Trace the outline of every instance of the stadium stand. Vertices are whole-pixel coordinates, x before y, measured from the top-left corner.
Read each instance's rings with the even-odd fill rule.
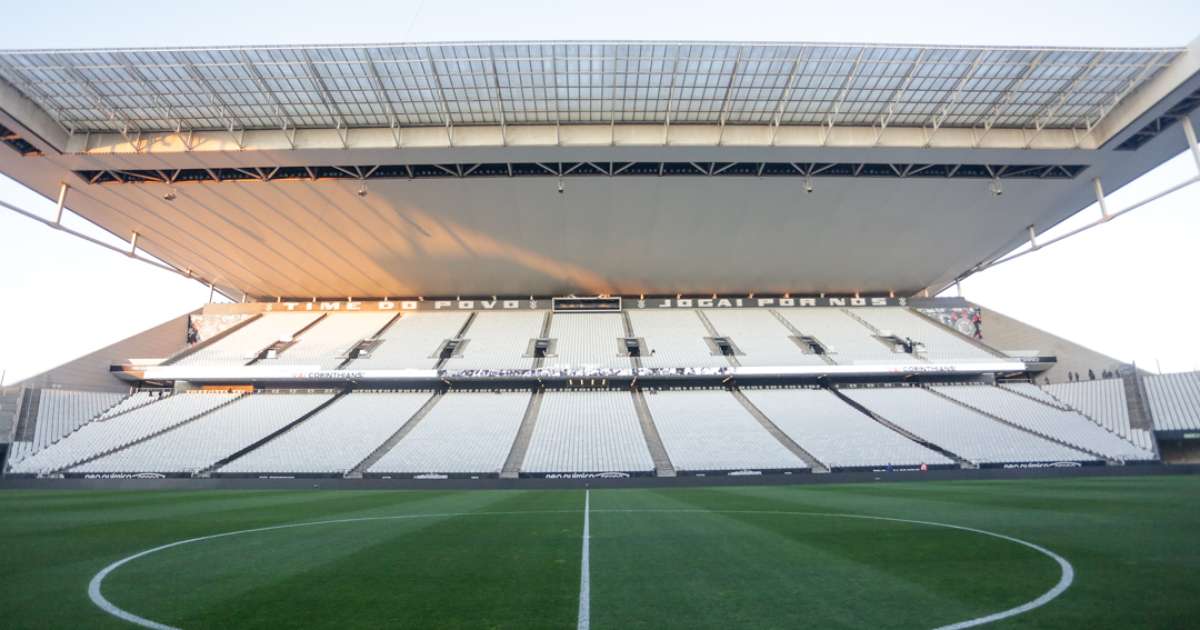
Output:
[[[262,446],[218,469],[216,473],[229,474],[276,473],[311,474],[345,474],[351,470],[404,424],[430,397],[429,392],[355,392],[342,397],[296,426]]]
[[[241,393],[177,393],[119,414],[101,418],[84,425],[67,437],[12,467],[14,473],[41,474],[54,472],[111,452],[160,433],[235,400]],[[183,453],[192,445],[183,444]]]
[[[1155,429],[1159,431],[1179,431],[1200,429],[1200,372],[1177,373],[1146,376],[1144,380],[1153,418]]]
[[[373,474],[499,474],[515,438],[530,398],[529,392],[456,392],[445,394],[409,433],[366,471]]]
[[[877,363],[910,363],[915,361],[911,355],[895,352],[891,345],[874,338],[872,332],[841,309],[827,308],[808,309],[779,309],[779,313],[804,335],[811,336],[824,346],[829,357],[838,364]]]
[[[448,339],[455,338],[470,316],[469,312],[430,313],[425,312],[405,313],[387,328],[380,337],[381,343],[371,351],[368,356],[356,359],[348,367],[358,369],[432,369],[439,363],[438,348]]]
[[[1065,410],[1032,400],[998,387],[973,385],[933,386],[933,390],[982,412],[1023,427],[1037,434],[1113,460],[1144,460],[1153,458],[1153,452],[1142,449],[1112,433],[1072,410]]]
[[[479,312],[465,334],[466,344],[461,357],[449,358],[444,367],[449,370],[494,369],[527,369],[533,367],[532,355],[526,356],[531,338],[539,338],[546,313],[541,311],[523,311],[519,312]]]
[[[886,466],[953,465],[954,461],[889,429],[838,399],[836,395],[824,389],[795,388],[791,389],[742,389],[747,398],[781,430],[818,460],[833,469],[878,468]]]
[[[552,318],[548,336],[556,341],[553,356],[547,356],[542,367],[553,368],[631,368],[632,364],[629,357],[619,355],[620,340],[625,337],[623,319],[620,313],[557,313]]]
[[[1143,449],[1153,450],[1147,441],[1148,433],[1142,430],[1131,429],[1128,405],[1123,381],[1117,377],[1093,381],[1083,381],[1046,385],[1044,394],[1063,404],[1078,410],[1108,430],[1133,442]]]
[[[200,367],[224,367],[246,365],[255,359],[271,345],[285,339],[289,339],[316,320],[321,314],[305,312],[306,313],[268,313],[208,345],[176,361],[176,365]]]
[[[47,447],[95,418],[126,398],[123,394],[108,392],[92,392],[48,389],[42,391],[38,411],[33,440],[23,447],[24,452],[18,457],[10,456],[10,461],[18,461]]]
[[[327,315],[297,338],[295,343],[280,352],[276,358],[267,358],[262,361],[262,365],[317,365],[322,369],[334,369],[346,361],[348,352],[358,341],[373,336],[394,317],[394,313],[378,313],[331,314]]]
[[[1000,384],[1000,387],[1018,394],[1041,402],[1048,405],[1062,409],[1070,409],[1072,405],[1067,404],[1063,401],[1042,388],[1030,383],[1019,382]]]
[[[723,390],[674,390],[670,391],[647,392],[645,399],[666,450],[676,470],[696,472],[718,471],[800,469],[808,468],[804,462],[771,436],[731,394]]]
[[[768,366],[821,365],[825,363],[819,355],[806,353],[790,339],[791,331],[779,321],[769,309],[708,309],[703,312],[721,336],[729,337],[743,354],[738,356],[739,364],[746,366]]]
[[[1038,437],[1030,433],[1006,425],[957,403],[916,387],[878,387],[840,390],[843,394],[889,421],[933,444],[977,464],[987,464],[1096,461],[1097,457]]]
[[[886,307],[888,308],[861,308],[853,309],[853,313],[885,335],[889,333],[901,338],[909,337],[914,341],[924,345],[923,357],[931,361],[943,361],[947,362],[981,360],[996,360],[996,356],[974,345],[959,333],[944,327],[917,314],[906,308]]]
[[[543,396],[538,416],[521,471],[533,473],[610,472],[649,472],[655,468],[641,430],[632,397],[628,392],[598,391],[546,392]]]
[[[704,340],[709,334],[694,310],[631,310],[627,312],[635,336],[643,339],[645,343],[640,360],[643,367],[652,368],[704,367],[727,367],[731,363],[723,356],[714,354]]]
[[[332,394],[299,393],[255,393],[244,396],[228,405],[210,412],[190,422],[180,423],[159,435],[72,468],[72,473],[196,473],[274,433],[330,399]]]
[[[157,401],[170,394],[161,390],[143,390],[131,394],[121,400],[98,416],[97,420],[103,420],[114,417],[146,405]]]

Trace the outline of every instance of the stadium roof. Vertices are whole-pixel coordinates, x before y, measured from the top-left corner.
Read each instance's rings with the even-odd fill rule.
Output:
[[[723,292],[914,292],[943,284],[1015,247],[1094,201],[1094,178],[1110,193],[1185,148],[1174,123],[1200,105],[1200,42],[1186,48],[1110,49],[674,42],[526,42],[405,45],[43,51],[0,51],[0,142],[0,171],[53,199],[66,183],[68,208],[166,262],[235,295],[258,297]]]
[[[810,125],[866,125],[1076,129],[1086,132],[1126,95],[1182,53],[1180,48],[1142,49],[912,46],[674,42],[528,42],[411,45],[49,51],[11,51],[0,54],[0,76],[31,98],[69,133],[242,129],[588,123],[696,123]]]

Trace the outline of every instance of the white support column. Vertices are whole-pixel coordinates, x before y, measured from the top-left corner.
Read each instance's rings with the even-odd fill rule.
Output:
[[[215,286],[213,282],[209,282],[210,293],[208,303],[213,303],[214,296],[215,290]]]
[[[62,224],[61,223],[64,211],[67,194],[69,186],[64,182],[60,184],[60,189],[57,201],[57,208],[55,222],[56,227]]]
[[[1102,213],[1102,221],[1107,221],[1111,219],[1101,182],[1099,178],[1094,178],[1093,182],[1095,194]]]
[[[138,232],[134,231],[131,238],[130,249],[128,253],[129,256],[136,256],[139,235]]]
[[[1039,246],[1036,240],[1036,236],[1035,227],[1031,224],[1028,228],[1029,241],[1032,250],[1037,250]]]
[[[1180,121],[1184,131],[1191,152],[1197,167],[1200,172],[1200,145],[1198,145],[1196,133],[1189,116],[1185,115],[1180,117]]]

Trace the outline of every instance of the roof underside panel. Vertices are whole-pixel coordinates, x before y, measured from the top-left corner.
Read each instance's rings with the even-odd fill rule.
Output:
[[[519,43],[0,52],[0,76],[38,104],[68,132],[129,132],[581,123],[671,123],[1090,129],[1126,95],[1177,56],[1181,49],[1098,49],[911,47],[827,44],[533,42]]]

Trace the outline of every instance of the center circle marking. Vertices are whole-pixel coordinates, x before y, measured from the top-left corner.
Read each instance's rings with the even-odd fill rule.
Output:
[[[938,627],[933,630],[959,630],[982,625],[1024,613],[1042,606],[1061,595],[1073,583],[1075,572],[1069,561],[1049,549],[1018,538],[982,529],[939,522],[858,514],[764,510],[648,509],[592,509],[587,513],[681,513],[750,514],[858,519],[913,524],[962,531],[996,538],[1026,547],[1054,560],[1060,566],[1060,578],[1056,584],[1036,598],[1012,608]],[[126,564],[164,550],[195,543],[247,534],[315,526],[393,520],[407,520],[425,518],[451,518],[475,516],[503,516],[564,513],[583,514],[585,510],[541,510],[535,511],[429,513],[337,519],[294,523],[232,531],[179,540],[145,550],[122,558],[106,566],[94,575],[88,584],[88,595],[93,604],[113,616],[142,627],[157,630],[181,630],[175,627],[142,617],[116,606],[102,594],[103,581],[112,573]]]

